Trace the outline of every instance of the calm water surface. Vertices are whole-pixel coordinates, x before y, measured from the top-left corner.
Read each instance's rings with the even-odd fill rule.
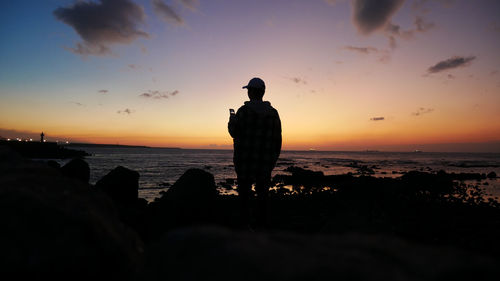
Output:
[[[218,185],[226,180],[236,178],[232,161],[232,150],[202,150],[180,149],[150,148],[131,148],[73,147],[85,151],[93,155],[86,158],[91,170],[91,183],[93,184],[111,170],[120,165],[139,172],[140,176],[139,184],[140,184],[139,196],[150,201],[159,196],[159,192],[167,188],[168,184],[173,184],[188,168],[198,168],[206,170],[213,174]],[[410,170],[433,171],[444,170],[448,172],[471,172],[488,173],[493,171],[500,175],[500,153],[430,153],[422,152],[418,153],[406,152],[335,152],[313,151],[283,151],[273,173],[285,173],[283,170],[292,165],[317,171],[321,171],[328,175],[332,174],[357,173],[356,168],[351,167],[355,163],[374,168],[376,177],[398,177],[403,173]],[[500,197],[500,181],[498,178],[493,180],[485,180],[478,183],[493,197]],[[226,189],[220,188],[225,193],[235,193]]]

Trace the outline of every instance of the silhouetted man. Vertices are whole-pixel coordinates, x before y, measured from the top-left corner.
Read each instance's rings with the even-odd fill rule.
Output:
[[[241,202],[243,219],[248,223],[249,217],[249,208],[248,203],[252,185],[254,182],[257,195],[258,204],[257,221],[260,224],[267,224],[267,198],[270,185],[271,173],[275,165],[280,153],[282,140],[281,133],[281,122],[277,110],[273,108],[269,102],[262,100],[265,90],[265,82],[259,78],[253,78],[249,82],[243,89],[247,88],[250,101],[246,101],[243,106],[240,107],[236,113],[232,112],[229,119],[228,128],[230,134],[233,138],[234,144],[234,155],[233,160],[238,182],[238,191]]]

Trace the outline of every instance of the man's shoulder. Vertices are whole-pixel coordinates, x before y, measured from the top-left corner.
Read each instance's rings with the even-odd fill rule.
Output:
[[[248,108],[248,106],[244,104],[243,105],[239,107],[236,113],[238,114],[239,113],[246,111]]]

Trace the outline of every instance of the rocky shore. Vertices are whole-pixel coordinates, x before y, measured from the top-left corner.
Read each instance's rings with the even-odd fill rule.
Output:
[[[277,175],[273,180],[274,187],[269,198],[269,228],[250,230],[239,222],[237,197],[218,194],[213,175],[203,170],[189,169],[158,199],[150,203],[138,197],[138,173],[123,167],[116,167],[94,185],[89,184],[90,169],[84,160],[77,157],[61,168],[54,161],[46,164],[29,160],[5,146],[0,146],[0,218],[2,222],[0,271],[5,275],[23,279],[86,280],[96,278],[107,280],[257,280],[261,279],[292,280],[346,279],[351,280],[497,280],[500,273],[500,205],[494,200],[485,201],[483,192],[477,186],[463,183],[464,179],[483,179],[497,175],[437,173],[412,171],[397,178],[376,178],[369,175],[355,176],[349,174],[330,176],[296,167],[287,168],[287,174]]]

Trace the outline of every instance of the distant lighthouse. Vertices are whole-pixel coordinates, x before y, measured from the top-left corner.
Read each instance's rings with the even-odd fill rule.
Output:
[[[43,143],[44,142],[44,138],[45,134],[42,132],[40,136],[41,137],[40,142]]]

